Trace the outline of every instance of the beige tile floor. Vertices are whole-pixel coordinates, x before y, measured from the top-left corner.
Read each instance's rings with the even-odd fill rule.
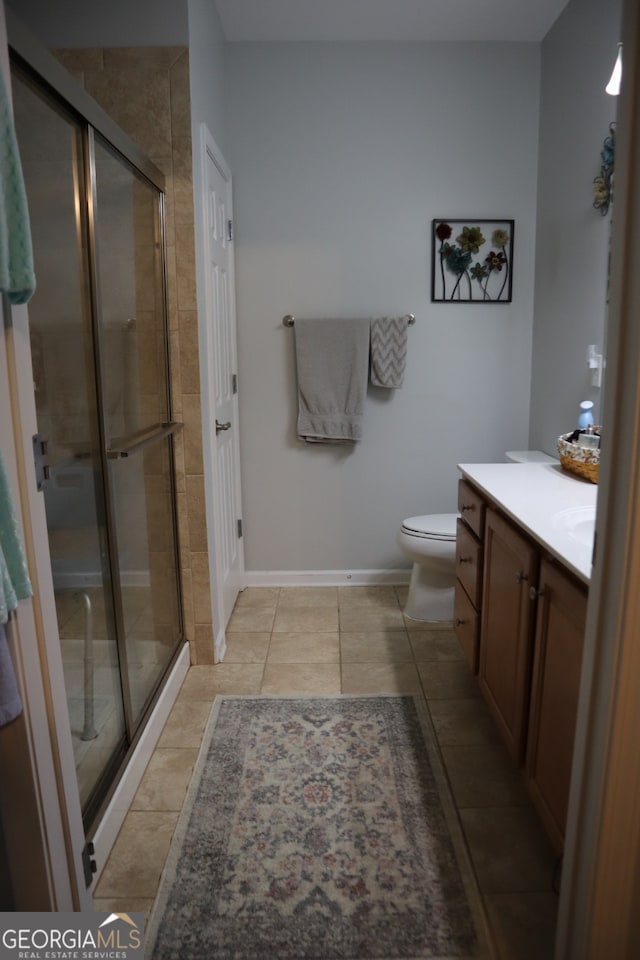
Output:
[[[189,671],[95,891],[95,909],[112,911],[150,910],[215,694],[337,694],[414,693],[425,696],[500,960],[551,960],[558,900],[552,890],[554,855],[527,798],[520,776],[503,747],[451,629],[445,624],[423,624],[403,618],[402,609],[406,588],[383,587],[249,588],[239,597],[227,630],[228,651],[224,663],[214,666],[194,666]]]

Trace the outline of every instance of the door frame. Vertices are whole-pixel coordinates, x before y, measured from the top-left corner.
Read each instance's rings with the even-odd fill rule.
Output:
[[[31,437],[37,432],[27,307],[8,307],[5,302],[0,333],[0,408],[11,415],[0,417],[0,445],[16,501],[33,589],[33,599],[22,601],[8,623],[7,634],[17,672],[24,710],[19,718],[0,730],[1,781],[12,784],[4,808],[7,849],[14,892],[23,909],[61,911],[91,910],[91,896],[85,885],[81,864],[85,838],[68,716],[49,556],[47,527],[43,498],[36,492]],[[0,3],[0,66],[10,103],[11,86],[4,5]]]
[[[2,798],[7,855],[16,902],[20,910],[92,911],[92,895],[84,876],[83,859],[86,837],[81,808],[69,718],[52,577],[44,496],[36,489],[32,437],[38,432],[27,305],[10,307],[5,303],[0,315],[0,409],[11,415],[0,417],[0,445],[17,505],[34,597],[21,602],[10,620],[7,632],[24,708],[22,716],[0,730],[0,783],[12,785]],[[9,44],[28,67],[77,112],[158,189],[164,189],[164,176],[23,26],[0,0],[0,63],[9,99],[11,95]],[[188,669],[188,646],[185,642],[177,651],[165,684],[157,696],[145,727],[134,736],[128,756],[95,827],[96,867],[101,870]]]
[[[194,184],[200,183],[200,204],[196,203],[196,231],[198,254],[198,323],[202,417],[203,448],[208,554],[211,586],[214,662],[223,660],[226,649],[226,622],[222,615],[223,609],[220,546],[218,534],[220,512],[216,476],[215,385],[215,340],[209,319],[215,320],[215,306],[208,276],[209,242],[207,227],[207,207],[208,201],[206,172],[207,160],[210,156],[227,183],[227,209],[232,220],[232,175],[224,157],[206,123],[202,121],[200,128],[199,171],[194,170]],[[241,506],[238,395],[237,391],[234,396],[234,469],[237,503]],[[235,271],[233,243],[229,243],[229,309],[231,313],[234,332],[236,330]],[[241,537],[238,546],[242,574],[244,578],[244,556],[243,541]],[[237,358],[237,332],[234,336],[234,348]]]
[[[624,68],[617,112],[615,189],[611,242],[607,364],[603,422],[605,426],[596,526],[597,547],[590,590],[556,946],[555,960],[622,960],[640,953],[640,915],[637,908],[640,891],[640,754],[637,747],[640,722],[640,600],[640,376],[638,361],[640,354],[640,275],[637,268],[640,234],[640,0],[624,0],[621,39],[623,44]]]

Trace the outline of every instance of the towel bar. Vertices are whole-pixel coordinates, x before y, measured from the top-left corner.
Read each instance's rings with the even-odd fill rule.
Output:
[[[288,314],[283,317],[283,325],[286,327],[293,327],[295,322],[295,316]],[[408,323],[411,327],[415,322],[415,315],[411,314],[408,314]]]

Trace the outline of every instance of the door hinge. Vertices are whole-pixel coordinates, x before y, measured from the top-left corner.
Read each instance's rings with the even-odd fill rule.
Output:
[[[42,438],[41,434],[35,434],[32,438],[34,462],[37,490],[42,491],[50,476],[50,467],[44,463],[44,459],[47,454],[47,448],[48,442]]]
[[[237,394],[238,390],[238,377],[236,373],[232,374],[232,394]]]
[[[95,852],[94,842],[88,841],[82,851],[82,859],[85,883],[88,888],[92,884],[93,876],[97,871],[97,864],[94,856]]]
[[[233,221],[230,219],[228,219],[227,224],[227,238],[229,241],[233,241]]]
[[[237,534],[238,538],[242,538],[243,536],[243,525],[242,520],[240,517],[237,521]]]

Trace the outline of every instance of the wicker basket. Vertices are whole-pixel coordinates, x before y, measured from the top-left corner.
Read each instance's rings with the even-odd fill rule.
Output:
[[[558,437],[557,447],[562,467],[568,471],[593,483],[598,484],[599,472],[600,449],[587,449],[569,441],[573,433],[568,433]],[[601,428],[597,426],[593,429],[600,434]]]

